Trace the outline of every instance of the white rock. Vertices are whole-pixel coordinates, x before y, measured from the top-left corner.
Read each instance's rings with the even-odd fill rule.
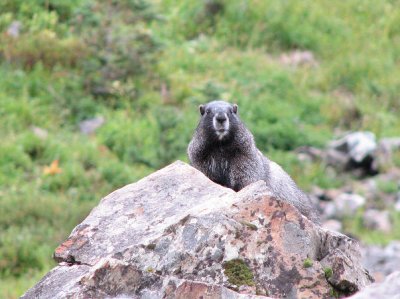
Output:
[[[314,66],[318,65],[313,54],[311,51],[304,51],[296,50],[289,53],[282,54],[280,57],[280,60],[283,64],[293,66],[306,65]]]
[[[342,230],[342,223],[339,221],[334,219],[330,219],[330,220],[325,221],[322,225],[323,228],[334,231],[339,232],[343,231]]]
[[[322,202],[324,203],[320,203],[320,207],[321,207],[323,212],[322,213],[323,217],[327,219],[334,218],[337,216],[337,210],[336,206],[334,202]]]
[[[13,21],[8,28],[6,32],[8,36],[15,38],[19,37],[21,28],[22,26],[20,25],[22,25],[20,21]]]
[[[33,126],[32,125],[31,129],[34,134],[35,135],[39,138],[43,140],[47,138],[48,137],[48,133],[47,130],[37,127]]]
[[[375,283],[367,287],[363,290],[348,298],[355,299],[390,299],[388,298],[395,299],[400,299],[400,271],[398,271],[393,273],[389,276],[381,283]]]
[[[360,208],[365,205],[366,201],[366,199],[360,195],[356,194],[347,193],[343,193],[338,196],[339,197],[334,198],[334,202],[336,209],[337,216],[341,217],[342,216],[347,216],[352,215]]]
[[[100,127],[105,123],[105,121],[104,117],[100,116],[95,118],[86,120],[81,122],[79,125],[79,126],[81,133],[88,135],[93,133]]]
[[[363,217],[364,225],[368,228],[378,230],[386,233],[391,231],[392,229],[389,212],[387,210],[381,211],[374,209],[370,209],[366,211],[365,212]]]
[[[395,210],[399,212],[400,212],[400,192],[398,192],[397,195],[396,201],[394,207]]]
[[[364,246],[362,249],[363,263],[364,267],[370,271],[371,275],[378,281],[392,273],[400,269],[400,241],[393,241],[385,247],[378,246],[374,245]]]
[[[345,136],[339,140],[331,142],[330,146],[340,151],[347,152],[354,161],[360,162],[369,155],[371,155],[376,150],[377,146],[375,135],[371,132],[366,131],[364,132],[356,132],[350,133]]]

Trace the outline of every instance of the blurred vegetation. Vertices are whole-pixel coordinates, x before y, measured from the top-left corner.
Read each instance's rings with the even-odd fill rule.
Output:
[[[344,183],[344,177],[337,178],[321,164],[299,161],[292,150],[303,145],[324,146],[334,135],[334,130],[371,130],[379,137],[400,135],[400,12],[397,1],[352,0],[334,3],[330,1],[222,0],[189,1],[111,0],[2,0],[0,6],[0,182],[0,298],[13,298],[23,293],[54,265],[51,258],[53,250],[105,195],[154,171],[177,159],[187,160],[185,150],[198,119],[197,104],[220,97],[238,103],[241,117],[254,134],[259,148],[279,163],[307,190],[314,184],[324,188],[337,187]],[[314,64],[289,65],[281,62],[280,55],[296,50],[311,51],[316,59]],[[103,115],[106,124],[88,137],[79,132],[79,122]],[[382,236],[366,234],[358,219],[345,225],[352,232],[373,241],[382,242]],[[61,173],[45,174],[44,169],[57,159]],[[34,132],[34,127],[47,131],[46,136]],[[393,190],[392,185],[381,186],[387,191]]]

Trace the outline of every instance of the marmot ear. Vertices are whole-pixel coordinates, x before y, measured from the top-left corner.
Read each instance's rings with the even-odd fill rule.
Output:
[[[238,105],[237,104],[233,104],[233,111],[236,115],[238,110]]]
[[[205,109],[204,105],[199,105],[199,110],[201,115],[204,115],[205,111]]]

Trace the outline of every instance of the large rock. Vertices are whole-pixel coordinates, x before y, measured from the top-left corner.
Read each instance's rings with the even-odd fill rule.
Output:
[[[360,175],[365,175],[376,174],[378,171],[378,165],[376,157],[377,147],[375,136],[372,132],[352,132],[337,140],[330,142],[325,157],[327,164],[334,166],[342,170],[353,171],[353,173]]]
[[[355,299],[378,299],[376,298],[383,299],[400,299],[400,271],[397,271],[388,276],[382,283],[376,283],[369,286],[364,289],[353,296],[348,298]]]
[[[326,149],[319,149],[314,147],[306,146],[301,147],[296,150],[299,160],[312,161],[323,161],[329,166],[334,168],[340,172],[349,172],[356,176],[361,177],[375,175],[382,171],[386,172],[388,169],[392,169],[395,164],[393,154],[400,150],[400,137],[388,138],[384,138],[377,142],[374,133],[366,131],[357,131],[348,133],[339,139],[333,140],[328,144]],[[331,169],[327,167],[327,171]]]
[[[371,278],[361,265],[358,244],[346,236],[320,228],[303,216],[292,206],[271,196],[264,182],[256,182],[237,193],[212,182],[201,173],[183,162],[177,162],[135,183],[116,191],[105,197],[83,222],[74,229],[69,238],[56,249],[54,256],[59,265],[52,270],[21,298],[226,298],[267,298],[265,296],[295,298],[329,298],[333,293],[350,294],[361,289],[371,282]]]

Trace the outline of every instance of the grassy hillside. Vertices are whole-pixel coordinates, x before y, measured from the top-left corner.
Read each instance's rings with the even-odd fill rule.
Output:
[[[54,249],[105,195],[158,169],[177,159],[187,160],[185,150],[198,118],[197,105],[216,98],[222,98],[238,103],[241,117],[255,135],[258,147],[283,166],[306,191],[314,184],[324,188],[339,186],[345,181],[326,170],[323,164],[299,162],[292,150],[303,145],[324,146],[338,131],[355,130],[371,130],[379,137],[400,135],[400,13],[398,1],[303,1],[257,0],[157,1],[135,0],[111,1],[79,0],[2,0],[0,6],[0,162],[0,298],[13,298],[20,295],[54,265],[51,256]],[[311,63],[293,65],[284,63],[282,56],[295,50],[311,52],[315,60]],[[89,137],[79,131],[79,122],[101,115],[107,122]],[[59,168],[45,169],[57,160]],[[45,130],[45,134],[36,133],[38,128]]]

